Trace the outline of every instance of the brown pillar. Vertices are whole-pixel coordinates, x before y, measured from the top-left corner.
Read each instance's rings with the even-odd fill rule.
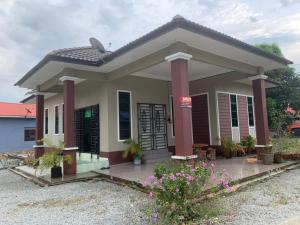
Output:
[[[180,103],[180,97],[189,97],[188,67],[188,61],[192,56],[185,53],[179,52],[172,55],[166,57],[166,60],[171,62],[171,68],[172,90],[173,100],[174,114],[175,138],[175,154],[174,159],[187,159],[194,158],[192,146],[193,144],[192,131],[191,108],[187,107],[182,107]]]
[[[72,174],[76,174],[76,150],[78,149],[75,145],[75,122],[74,118],[75,110],[75,103],[74,82],[76,78],[65,76],[60,79],[63,82],[64,90],[64,141],[65,147],[63,151],[64,155],[70,155],[72,158],[72,163],[70,164],[64,163],[64,174],[67,175]]]
[[[36,145],[34,146],[35,150],[35,158],[37,158],[41,157],[44,153],[44,147],[42,139],[43,139],[44,127],[44,95],[40,93],[36,93],[36,131],[35,135]]]
[[[252,80],[253,86],[254,104],[255,116],[256,136],[257,144],[256,148],[258,152],[258,155],[264,149],[269,147],[269,131],[268,122],[267,109],[266,100],[265,83],[265,79],[268,77],[264,75],[259,75],[255,77],[254,76],[253,82]]]

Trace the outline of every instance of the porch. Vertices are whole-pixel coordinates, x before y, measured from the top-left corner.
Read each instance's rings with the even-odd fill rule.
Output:
[[[286,161],[280,164],[265,165],[260,161],[256,160],[256,157],[248,157],[238,157],[230,159],[218,159],[215,161],[216,167],[219,171],[226,170],[232,177],[232,181],[244,182],[250,180],[263,176],[275,171],[282,170],[291,166],[298,164],[294,161]],[[142,185],[145,180],[150,176],[153,175],[153,168],[159,163],[151,162],[143,165],[137,166],[130,164],[123,164],[111,166],[111,168],[106,170],[98,170],[92,171],[97,173],[101,176],[109,179],[118,181],[124,183],[132,183],[138,185]]]

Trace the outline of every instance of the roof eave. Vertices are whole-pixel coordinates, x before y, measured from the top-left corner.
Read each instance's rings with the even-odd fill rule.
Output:
[[[36,72],[45,65],[49,62],[52,61],[62,62],[69,63],[84,65],[91,66],[98,66],[101,64],[98,62],[87,61],[76,59],[63,57],[55,55],[48,54],[37,64],[29,71],[18,81],[13,85],[16,86],[20,86]]]
[[[250,52],[260,56],[268,58],[277,62],[284,65],[288,65],[294,63],[289,60],[264,51],[258,48],[224,34],[206,27],[185,19],[182,17],[175,17],[173,20],[161,26],[147,34],[124,46],[107,56],[100,60],[96,62],[88,61],[72,58],[68,58],[49,54],[45,57],[35,66],[18,81],[15,85],[20,86],[30,77],[43,66],[50,61],[55,61],[79,64],[93,66],[100,66],[120,56],[125,53],[154,39],[174,29],[179,28],[203,35],[216,40]]]

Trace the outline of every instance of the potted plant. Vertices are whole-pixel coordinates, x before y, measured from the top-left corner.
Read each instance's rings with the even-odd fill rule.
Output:
[[[227,138],[223,138],[221,141],[221,146],[223,151],[224,157],[228,159],[228,158],[232,158],[234,154],[235,150],[236,147],[234,142],[231,139]]]
[[[239,157],[247,155],[246,154],[246,152],[245,147],[240,144],[236,144],[235,148],[236,146],[236,155]]]
[[[247,135],[249,136],[244,137],[241,142],[241,145],[246,148],[246,152],[249,154],[252,153],[252,152],[255,148],[256,141],[251,135]]]
[[[282,163],[282,153],[280,152],[275,152],[274,155],[274,163]]]
[[[202,148],[202,146],[198,144],[194,144],[193,146],[194,152],[198,157],[198,159],[202,160],[206,160],[207,158],[207,152],[206,150]]]
[[[269,147],[265,147],[263,151],[259,154],[261,154],[261,159],[262,157],[263,164],[268,165],[269,165],[273,164],[274,158],[274,152],[272,152],[272,146],[267,146]]]
[[[123,142],[123,143],[127,145],[128,145],[128,147],[123,153],[123,158],[127,158],[130,155],[134,156],[133,157],[133,161],[134,165],[141,165],[141,161],[143,154],[143,150],[140,144],[135,141],[136,140],[130,139],[128,139]]]
[[[216,159],[216,149],[211,147],[209,147],[208,150],[207,158],[210,160],[215,161]]]
[[[39,158],[39,168],[42,170],[51,168],[51,178],[58,178],[62,177],[62,167],[60,166],[62,162],[64,163],[71,164],[72,162],[72,157],[69,155],[63,155],[62,149],[64,148],[64,144],[61,141],[59,146],[52,145],[49,140],[44,140],[44,143],[47,143],[47,146],[51,148],[51,151],[47,152],[43,156]]]
[[[62,167],[60,166],[62,162],[70,164],[72,163],[72,159],[70,155],[66,155],[65,157],[60,149],[57,149],[50,152],[46,153],[41,157],[40,158],[40,163],[39,168],[42,170],[51,168],[51,178],[57,178],[62,177]]]

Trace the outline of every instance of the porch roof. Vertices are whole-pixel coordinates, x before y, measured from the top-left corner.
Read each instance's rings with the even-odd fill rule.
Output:
[[[179,42],[186,44],[187,51],[198,53],[198,66],[194,68],[204,68],[210,73],[217,73],[211,75],[232,71],[240,66],[234,63],[240,63],[241,67],[245,67],[244,73],[252,70],[251,69],[263,68],[268,70],[282,67],[293,62],[269,53],[219,32],[185,19],[180,16],[175,16],[173,20],[145,35],[113,52],[109,52],[101,53],[91,47],[84,47],[58,50],[51,52],[17,82],[16,85],[23,87],[32,89],[50,79],[66,68],[72,68],[82,70],[98,72],[112,77],[120,74],[120,71],[124,71],[124,67],[136,65],[142,59],[150,61],[147,66],[143,67],[139,66],[139,71],[161,64],[167,54],[174,52],[178,46],[170,48],[171,45]],[[224,61],[223,65],[210,64],[212,60],[200,61],[207,56],[217,56],[220,61]],[[163,57],[157,58],[159,51]],[[129,74],[137,72],[130,70]],[[234,65],[232,68],[228,68],[229,65]]]

